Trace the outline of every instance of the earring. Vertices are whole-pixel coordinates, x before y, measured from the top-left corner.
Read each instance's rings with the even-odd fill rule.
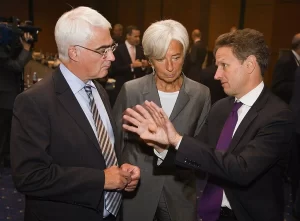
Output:
[[[155,70],[154,66],[151,66],[153,75],[155,75]]]

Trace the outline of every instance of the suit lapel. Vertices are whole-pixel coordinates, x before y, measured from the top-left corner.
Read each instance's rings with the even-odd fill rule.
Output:
[[[297,65],[294,67],[296,67],[300,66],[300,63],[297,58],[291,50],[290,52],[291,56],[291,60],[293,60],[295,65]]]
[[[139,46],[135,46],[136,50],[136,59],[142,60],[143,58],[143,53],[142,55],[143,52],[141,47]]]
[[[216,111],[216,114],[212,114],[210,118],[213,118],[212,119],[213,125],[213,130],[216,135],[215,138],[211,138],[211,143],[214,145],[210,146],[215,149],[216,149],[217,143],[222,131],[226,121],[232,109],[235,98],[233,97],[227,97],[226,100],[227,104],[224,104],[222,107],[222,111]],[[212,121],[209,118],[209,120],[208,122]],[[208,124],[212,124],[212,123],[208,123]]]
[[[122,54],[122,55],[124,58],[125,59],[126,59],[128,64],[131,64],[132,63],[131,58],[129,52],[125,43],[121,45],[119,46],[121,46],[120,50]]]
[[[185,107],[187,103],[188,103],[190,99],[186,91],[185,82],[186,82],[186,78],[184,75],[183,85],[180,90],[179,93],[179,94],[174,107],[170,116],[170,121],[173,121]],[[143,92],[144,98],[145,100],[152,101],[158,105],[158,106],[162,107],[159,96],[157,86],[156,88],[155,78],[153,74],[152,75],[151,79],[147,85],[145,85]]]
[[[76,98],[65,79],[62,74],[58,68],[56,72],[53,73],[53,78],[55,89],[57,96],[57,97],[61,104],[74,120],[86,135],[87,135],[94,145],[95,148],[102,154],[100,150],[98,142],[93,130],[88,121],[81,107]]]
[[[247,129],[250,125],[252,121],[256,118],[257,114],[257,111],[251,107],[251,108],[246,115],[240,124],[235,133],[229,146],[228,152],[229,151],[233,151],[238,144],[240,140],[243,136],[243,135],[247,130]]]
[[[230,144],[228,151],[232,152],[237,146],[239,142],[243,136],[247,129],[251,124],[256,117],[257,117],[259,110],[261,110],[267,101],[269,95],[268,91],[265,86],[262,92],[255,103],[253,105],[248,112],[241,122],[234,135]]]
[[[170,121],[173,121],[185,107],[186,105],[189,101],[190,100],[189,96],[186,91],[186,78],[187,77],[183,76],[183,84],[179,92],[178,97],[175,103],[175,105],[170,116]]]
[[[155,83],[155,79],[153,74],[151,74],[151,78],[145,86],[143,92],[144,100],[152,101],[160,107],[162,107],[161,104],[160,99],[159,97],[157,88]]]

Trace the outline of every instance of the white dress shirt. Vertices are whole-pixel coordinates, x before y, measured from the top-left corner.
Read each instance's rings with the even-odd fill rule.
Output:
[[[169,118],[172,112],[179,94],[179,91],[173,92],[168,92],[158,91],[159,96],[162,107],[162,108]],[[165,158],[168,152],[168,150],[167,149],[159,153],[159,152],[154,149],[154,152],[157,157],[158,157],[157,164],[158,165],[160,165]]]
[[[86,84],[76,76],[70,71],[61,63],[59,67],[63,75],[71,89],[81,107],[91,126],[94,132],[97,139],[98,139],[98,137],[96,127],[93,119],[93,115],[90,108],[89,101],[90,101],[88,96],[84,88]],[[91,81],[90,81],[86,83],[90,85],[91,85],[92,91],[93,96],[100,115],[102,121],[108,133],[111,142],[114,147],[115,140],[113,131],[107,112],[103,102],[93,82]],[[104,214],[103,212],[104,217],[108,216],[110,214],[104,207]]]
[[[125,43],[126,46],[130,56],[132,62],[131,64],[136,60],[136,47],[132,45],[126,40]],[[134,68],[131,66],[131,72],[134,72]]]

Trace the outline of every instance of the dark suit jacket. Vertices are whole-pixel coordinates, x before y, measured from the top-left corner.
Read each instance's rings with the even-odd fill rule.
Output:
[[[220,81],[219,80],[215,80],[214,77],[215,74],[217,69],[217,66],[213,64],[213,65],[210,66],[206,68],[201,71],[200,76],[199,82],[205,85],[210,89],[211,95],[211,103],[213,104],[217,101],[223,98],[227,97],[227,95],[225,93]]]
[[[7,109],[13,109],[13,104],[15,99],[17,95],[20,91],[21,76],[24,67],[31,58],[31,52],[24,50],[22,50],[18,57],[14,60],[10,59],[2,64],[0,64],[0,108]]]
[[[122,153],[122,161],[139,166],[141,170],[141,177],[140,184],[135,192],[124,198],[123,207],[123,221],[153,221],[154,216],[157,209],[162,190],[164,190],[165,198],[172,221],[194,221],[196,218],[196,178],[194,172],[180,167],[165,168],[162,170],[154,166],[158,163],[152,149],[140,141],[138,137],[131,133],[124,131],[122,127],[122,116],[126,108],[134,106],[138,104],[143,104],[146,100],[153,101],[161,106],[160,100],[153,73],[138,79],[130,81],[124,84],[113,109],[114,116],[117,121],[117,125],[118,131],[123,138]],[[208,112],[210,108],[210,96],[208,88],[184,76],[184,80],[174,107],[170,116],[170,119],[178,131],[183,134],[187,134],[191,136],[197,135],[203,125]]]
[[[289,104],[293,91],[295,79],[295,72],[297,68],[297,65],[296,58],[292,52],[293,51],[288,51],[287,53],[282,55],[277,62],[274,69],[272,83],[271,88],[273,93],[279,97],[288,104]]]
[[[115,60],[112,64],[111,72],[111,76],[116,79],[116,90],[119,91],[124,83],[128,81],[133,79],[135,74],[136,78],[141,77],[145,75],[145,71],[142,70],[142,68],[134,68],[134,72],[131,72],[131,69],[130,64],[132,63],[131,58],[125,43],[121,43],[114,52],[115,58]],[[136,45],[136,59],[143,60],[141,59],[146,59],[143,52],[142,47],[138,45],[137,47]]]
[[[297,144],[292,148],[292,152],[290,161],[290,165],[289,174],[293,180],[297,182],[299,180],[300,176],[299,172],[300,160],[299,162],[300,156],[300,67],[298,67],[295,73],[295,82],[294,86],[293,95],[291,99],[290,106],[294,114],[295,120],[296,132],[296,136]],[[298,185],[296,185],[296,188],[298,188]]]
[[[296,117],[296,131],[300,136],[300,67],[298,67],[295,73],[295,82],[293,91],[293,95],[290,104],[291,108],[294,113]]]
[[[80,221],[84,220],[99,221],[103,220],[103,210],[104,204],[103,195],[105,162],[96,137],[81,107],[61,72],[58,68],[52,75],[48,76],[29,89],[19,95],[16,99],[12,124],[11,145],[11,159],[13,179],[17,189],[26,196],[25,221],[36,221],[40,220],[47,221]],[[102,99],[115,133],[115,126],[112,116],[107,95],[101,86],[95,83]],[[119,146],[116,142],[115,149],[118,158],[120,154]],[[115,137],[116,141],[120,139]]]
[[[205,59],[205,58],[207,51],[206,47],[202,41],[197,41],[192,45],[190,53],[186,56],[184,67],[184,72],[186,75],[188,77],[198,82],[199,82],[199,76],[202,69],[202,65]]]
[[[199,135],[195,138],[184,136],[182,140],[176,155],[176,164],[201,171],[209,172],[210,177],[209,182],[212,182],[224,188],[226,195],[235,214],[238,220],[247,221],[282,221],[284,212],[284,202],[283,175],[287,162],[287,156],[289,151],[294,129],[292,115],[286,104],[285,104],[265,88],[262,93],[246,115],[237,129],[229,147],[226,152],[216,151],[215,148],[224,124],[232,108],[234,101],[233,97],[224,98],[216,103],[212,108],[205,124]],[[164,161],[165,164],[172,163],[172,156],[168,156]],[[206,182],[204,179],[202,182],[204,188]]]

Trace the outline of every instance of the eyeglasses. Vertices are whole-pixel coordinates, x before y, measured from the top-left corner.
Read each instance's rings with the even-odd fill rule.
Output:
[[[112,45],[108,47],[104,47],[97,50],[90,49],[82,46],[80,45],[75,45],[73,46],[77,46],[85,49],[96,53],[101,55],[104,59],[105,58],[107,57],[107,53],[110,51],[114,52],[116,49],[118,45],[117,43],[113,43]]]

